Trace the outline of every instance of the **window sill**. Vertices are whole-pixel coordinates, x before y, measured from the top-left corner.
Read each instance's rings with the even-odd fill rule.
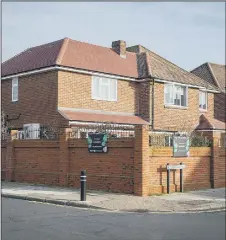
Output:
[[[112,100],[102,99],[94,98],[90,98],[93,100],[103,101],[112,102],[117,102],[117,100]]]
[[[177,109],[186,110],[189,108],[186,106],[182,106],[170,105],[166,105],[165,103],[164,107],[166,108]]]
[[[207,112],[207,109],[199,109],[200,112]]]
[[[16,101],[12,101],[12,103],[17,103],[18,101],[17,99]]]

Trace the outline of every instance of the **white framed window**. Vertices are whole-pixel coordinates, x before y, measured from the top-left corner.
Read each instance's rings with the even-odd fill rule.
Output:
[[[185,86],[178,85],[172,84],[165,84],[164,87],[164,101],[165,105],[169,105],[178,106],[186,107],[188,102],[188,88]]]
[[[207,92],[200,91],[199,94],[199,109],[203,110],[207,110]]]
[[[13,101],[18,101],[18,78],[13,78],[12,81],[12,101],[15,102]]]
[[[102,100],[113,101],[117,101],[117,80],[115,79],[103,77],[95,76],[93,76],[92,79],[92,99]]]

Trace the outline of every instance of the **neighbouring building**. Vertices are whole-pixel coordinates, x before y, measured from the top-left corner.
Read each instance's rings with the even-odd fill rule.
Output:
[[[219,92],[218,87],[214,82],[208,82],[192,73],[188,72],[140,45],[126,48],[126,42],[121,40],[112,42],[112,47],[108,48],[64,38],[58,41],[30,48],[9,59],[2,64],[2,109],[7,116],[6,121],[16,129],[22,129],[25,124],[35,123],[44,126],[72,126],[82,122],[83,124],[112,122],[126,125],[149,124],[152,131],[185,131],[195,128],[199,122],[199,118],[202,113],[209,119],[214,119],[214,94]]]
[[[198,67],[191,71],[194,74],[202,78],[209,83],[213,84],[214,85],[220,89],[220,93],[214,95],[214,118],[225,123],[226,121],[225,111],[226,103],[226,83],[225,85],[226,79],[226,65],[217,64],[213,63],[209,63],[207,62]]]

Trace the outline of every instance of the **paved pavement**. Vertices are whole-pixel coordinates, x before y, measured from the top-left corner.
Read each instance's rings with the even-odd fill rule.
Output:
[[[16,199],[2,198],[2,240],[70,240],[74,239],[79,240],[169,240],[225,240],[225,212],[199,213],[177,213],[173,214],[139,213],[111,212],[79,208],[26,201]]]
[[[204,211],[225,209],[225,188],[213,189],[183,193],[173,193],[169,195],[165,195],[144,197],[122,194],[116,194],[97,191],[89,191],[87,194],[87,202],[80,202],[80,191],[72,188],[53,187],[30,185],[20,183],[2,182],[2,196],[46,202],[64,205],[85,207],[92,208],[98,208],[116,211],[139,212],[177,212]]]

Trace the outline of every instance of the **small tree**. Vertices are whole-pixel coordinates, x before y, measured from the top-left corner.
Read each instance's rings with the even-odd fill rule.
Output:
[[[7,120],[6,115],[4,111],[5,110],[1,110],[1,139],[6,139],[8,132],[9,124]]]

